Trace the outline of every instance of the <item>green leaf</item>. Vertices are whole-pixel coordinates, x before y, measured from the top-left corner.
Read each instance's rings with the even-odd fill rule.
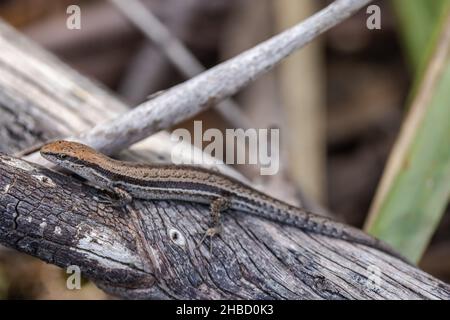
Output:
[[[433,53],[417,86],[408,116],[404,123],[399,137],[389,160],[375,199],[366,228],[368,232],[389,243],[414,262],[418,262],[429,242],[440,221],[450,197],[450,16],[447,9],[444,23],[440,24],[439,38],[434,43]]]

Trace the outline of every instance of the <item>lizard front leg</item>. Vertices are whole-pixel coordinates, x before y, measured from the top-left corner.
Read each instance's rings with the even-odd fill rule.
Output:
[[[133,198],[127,191],[118,187],[113,187],[112,189],[115,194],[118,198],[118,206],[120,206],[124,207],[132,202]]]
[[[210,253],[212,253],[212,238],[216,235],[221,234],[222,228],[220,221],[221,212],[226,210],[230,207],[230,202],[228,198],[224,197],[218,197],[211,202],[210,207],[210,212],[212,220],[212,227],[208,228],[205,232],[203,237],[197,246],[200,246],[207,237],[211,238],[210,239]]]
[[[116,207],[124,207],[132,202],[133,198],[127,191],[118,187],[111,187],[106,189],[102,189],[109,194],[108,198],[105,200],[101,200],[100,202],[108,203],[111,204]]]
[[[124,207],[132,202],[133,198],[130,193],[123,189],[119,187],[112,181],[105,180],[104,177],[93,171],[92,174],[95,178],[94,180],[97,181],[97,185],[102,186],[102,189],[108,193],[113,195],[118,199],[110,199],[104,202],[110,203],[114,206],[119,207]]]

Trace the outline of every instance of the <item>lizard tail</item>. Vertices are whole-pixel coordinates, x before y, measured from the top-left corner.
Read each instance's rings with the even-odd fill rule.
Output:
[[[366,233],[359,229],[355,228],[316,214],[307,212],[302,209],[297,208],[293,211],[292,209],[282,214],[274,215],[271,217],[279,222],[295,226],[307,232],[311,232],[324,235],[332,238],[346,240],[344,241],[352,242],[374,248],[397,258],[410,265],[412,263],[388,244]]]

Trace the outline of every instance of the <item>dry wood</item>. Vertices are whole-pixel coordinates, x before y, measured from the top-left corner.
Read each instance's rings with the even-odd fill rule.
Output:
[[[282,108],[286,124],[284,132],[287,154],[288,172],[297,185],[301,185],[306,193],[315,200],[323,203],[326,198],[325,193],[325,153],[326,149],[324,133],[325,113],[324,109],[325,101],[324,79],[323,75],[321,42],[315,41],[283,61],[280,65],[279,74],[279,89],[281,94]],[[275,18],[277,29],[282,30],[311,15],[317,10],[318,3],[314,0],[302,1],[279,0],[272,3],[275,13]]]
[[[128,298],[173,298],[196,299],[226,298],[251,299],[355,299],[408,299],[415,298],[450,299],[450,287],[416,268],[370,248],[303,232],[294,228],[276,224],[236,212],[223,216],[224,230],[222,236],[213,240],[213,249],[210,255],[208,242],[197,248],[197,243],[208,224],[208,207],[180,202],[146,201],[135,201],[131,209],[126,212],[100,199],[106,196],[97,190],[74,179],[30,164],[3,154],[0,159],[0,240],[3,244],[62,267],[78,265],[84,274],[109,293]],[[380,282],[371,282],[379,270]]]

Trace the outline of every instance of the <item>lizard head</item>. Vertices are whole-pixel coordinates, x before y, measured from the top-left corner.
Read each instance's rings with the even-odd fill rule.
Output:
[[[58,140],[47,144],[43,146],[40,150],[41,155],[46,159],[62,167],[69,169],[75,165],[94,163],[100,159],[98,158],[104,157],[92,148],[83,144],[75,142],[62,140]]]
[[[97,185],[108,189],[110,185],[111,179],[105,176],[101,173],[102,164],[106,163],[110,163],[115,160],[109,158],[90,147],[80,143],[62,140],[58,140],[47,144],[42,147],[40,151],[41,155],[47,160],[84,178],[89,181],[93,182]]]

